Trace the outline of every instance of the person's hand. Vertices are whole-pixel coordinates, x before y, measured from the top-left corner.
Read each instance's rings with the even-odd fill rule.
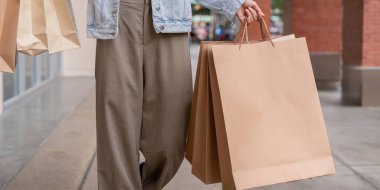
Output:
[[[256,21],[266,15],[264,15],[264,14],[257,3],[255,1],[251,0],[245,0],[245,1],[239,9],[236,14],[236,15],[241,22],[244,22],[245,19],[249,25],[252,21]]]

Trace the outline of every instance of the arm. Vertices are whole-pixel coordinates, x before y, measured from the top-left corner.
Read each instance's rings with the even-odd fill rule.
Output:
[[[250,23],[254,20],[257,20],[258,16],[260,18],[264,15],[260,8],[256,2],[252,0],[196,0],[198,3],[207,8],[217,13],[225,15],[231,22],[236,14],[236,16],[237,16],[240,21],[244,21],[244,19],[247,19],[248,23]]]

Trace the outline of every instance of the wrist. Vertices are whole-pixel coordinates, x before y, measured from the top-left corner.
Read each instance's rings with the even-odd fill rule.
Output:
[[[242,7],[246,0],[229,0],[229,2],[226,8],[226,13],[227,13],[226,15],[229,20],[232,21],[234,18],[239,9]]]

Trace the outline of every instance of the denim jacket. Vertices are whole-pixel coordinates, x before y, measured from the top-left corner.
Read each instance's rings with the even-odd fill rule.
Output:
[[[191,32],[192,16],[191,4],[190,0],[151,0],[153,19],[153,23],[156,33],[178,33]],[[106,39],[111,39],[115,38],[118,31],[118,21],[120,0],[88,0],[87,19],[87,33],[89,38]],[[229,20],[233,19],[237,11],[245,0],[195,0],[203,6],[210,9],[215,12],[225,15]]]

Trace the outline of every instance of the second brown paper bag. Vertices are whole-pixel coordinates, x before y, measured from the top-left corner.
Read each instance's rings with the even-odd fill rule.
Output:
[[[47,36],[46,31],[45,12],[44,7],[44,0],[20,0],[20,8],[18,29],[17,36],[17,50],[25,54],[33,56],[45,52],[48,48]]]
[[[48,42],[49,52],[50,54],[68,50],[78,48],[80,47],[80,44],[78,36],[73,12],[71,2],[70,0],[44,0],[44,4],[46,21]]]
[[[210,66],[211,74],[211,81],[219,158],[222,181],[224,189],[244,189],[326,175],[335,173],[332,157],[316,88],[305,38],[296,38],[298,39],[275,42],[275,48],[270,43],[248,44],[242,47],[214,45],[212,49],[212,56],[214,60]]]

